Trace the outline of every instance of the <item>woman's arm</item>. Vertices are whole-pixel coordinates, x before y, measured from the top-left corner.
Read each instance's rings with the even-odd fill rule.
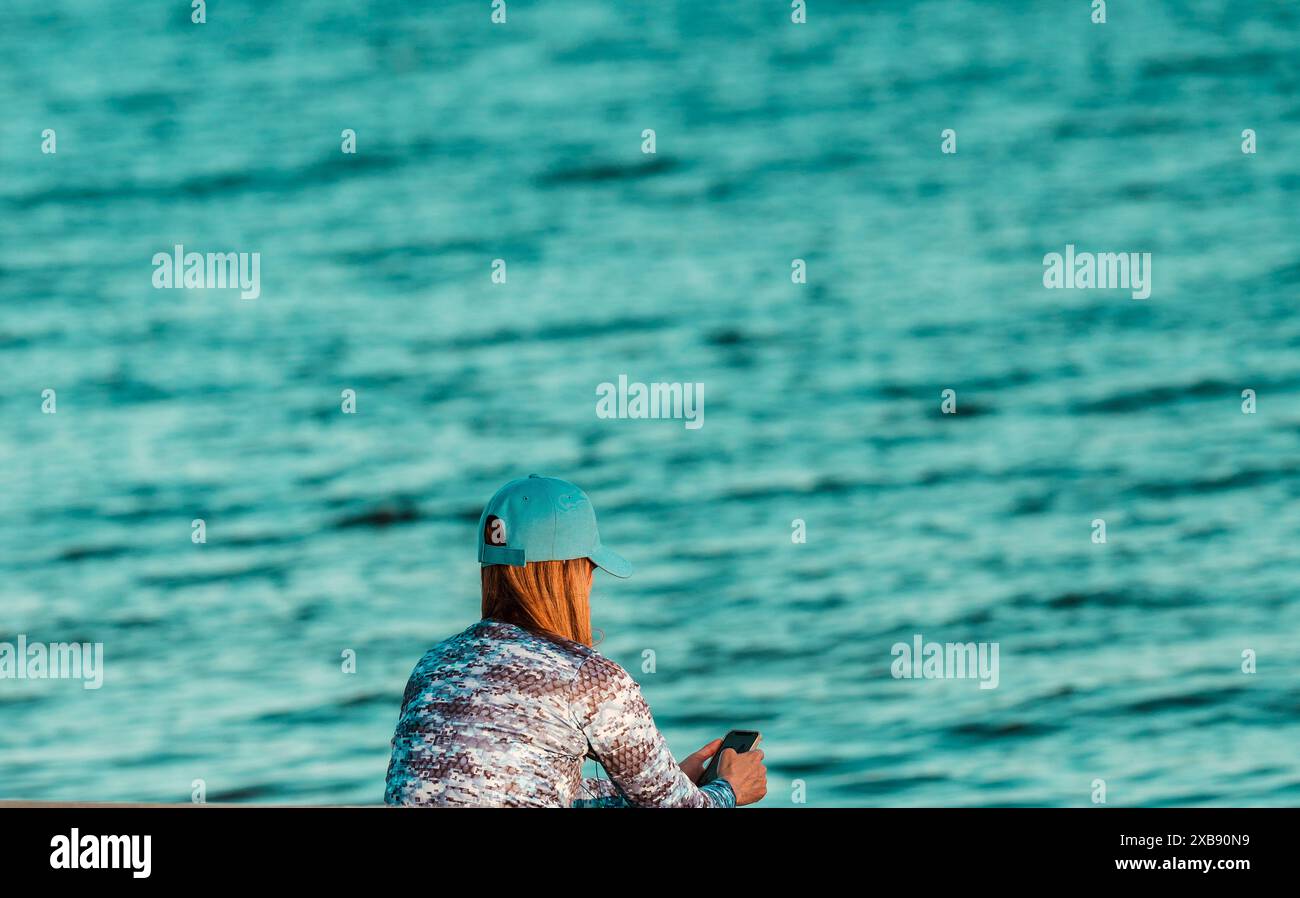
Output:
[[[581,782],[582,796],[573,802],[572,807],[577,808],[594,808],[625,807],[629,806],[611,780],[599,777],[586,777]]]
[[[656,726],[638,685],[621,666],[599,655],[593,655],[582,664],[573,682],[571,700],[575,719],[585,734],[593,755],[601,762],[615,787],[629,805],[641,807],[735,807],[735,793],[725,780],[719,779],[702,788],[696,786],[676,762]]]

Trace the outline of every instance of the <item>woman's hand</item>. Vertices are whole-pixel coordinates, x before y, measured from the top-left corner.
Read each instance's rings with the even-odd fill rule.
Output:
[[[737,807],[755,803],[762,799],[767,793],[767,771],[763,762],[764,752],[756,748],[744,753],[737,753],[734,749],[728,748],[722,752],[719,768],[719,777],[727,781],[735,794]]]
[[[718,776],[728,782],[736,796],[737,806],[755,803],[766,795],[767,787],[766,768],[763,762],[763,752],[756,748],[741,755],[729,748],[724,751],[720,760]],[[708,762],[721,746],[723,740],[715,739],[684,759],[679,766],[692,782],[698,784]]]
[[[715,739],[684,759],[679,766],[692,782],[698,785],[699,781],[705,770],[708,762],[721,745],[723,739]]]

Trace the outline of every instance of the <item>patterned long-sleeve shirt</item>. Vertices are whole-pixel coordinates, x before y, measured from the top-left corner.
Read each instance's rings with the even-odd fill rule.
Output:
[[[535,634],[503,621],[483,620],[429,650],[416,666],[406,687],[387,776],[385,800],[389,805],[574,807],[579,806],[733,807],[736,799],[731,787],[723,778],[698,788],[678,766],[656,726],[638,685],[622,667],[581,643]],[[582,778],[581,769],[584,758],[599,760],[611,779]]]

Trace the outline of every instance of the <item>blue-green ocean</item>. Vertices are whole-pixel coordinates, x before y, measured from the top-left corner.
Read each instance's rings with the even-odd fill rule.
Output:
[[[592,608],[603,651],[632,670],[679,757],[735,726],[763,731],[773,805],[1092,805],[1101,779],[1110,805],[1292,805],[1300,803],[1300,248],[1300,7],[1288,0],[1114,0],[1098,25],[1087,1],[811,0],[802,25],[784,0],[509,0],[505,25],[481,2],[210,0],[203,25],[173,0],[4,0],[0,19],[0,641],[102,642],[103,688],[65,679],[0,679],[0,799],[189,801],[200,779],[208,801],[378,804],[404,682],[421,652],[479,617],[475,530],[482,503],[506,480],[536,471],[577,481],[594,499],[604,540],[638,565],[628,582],[598,575]],[[704,425],[596,417],[596,386],[618,379],[705,384]],[[1043,257],[1066,249],[1152,253],[1150,298],[1115,289],[1045,289]],[[923,640],[998,643],[1000,683],[891,677],[892,645]],[[260,252],[261,292],[153,288],[155,252]]]

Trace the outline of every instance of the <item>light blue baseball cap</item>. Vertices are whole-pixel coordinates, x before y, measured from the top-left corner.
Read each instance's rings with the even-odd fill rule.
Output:
[[[481,564],[522,566],[529,562],[586,558],[613,576],[624,578],[631,576],[633,566],[619,554],[601,545],[598,533],[594,509],[587,495],[577,486],[564,480],[533,474],[527,477],[514,480],[501,487],[488,502],[480,518],[478,558]]]

